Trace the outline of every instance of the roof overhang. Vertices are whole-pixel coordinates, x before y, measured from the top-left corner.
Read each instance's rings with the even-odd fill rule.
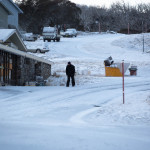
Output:
[[[18,11],[18,13],[23,13],[23,11],[11,0],[9,0],[15,7]]]
[[[53,64],[53,62],[46,60],[42,58],[38,57],[34,55],[29,54],[26,52],[22,52],[24,51],[17,50],[13,48],[0,44],[0,50],[2,50],[10,53],[13,54],[20,56],[26,57],[27,58],[35,60],[39,62],[45,63],[51,65]]]
[[[13,13],[3,4],[1,0],[0,1],[0,3],[4,9],[5,9],[8,14],[8,15],[12,15]]]

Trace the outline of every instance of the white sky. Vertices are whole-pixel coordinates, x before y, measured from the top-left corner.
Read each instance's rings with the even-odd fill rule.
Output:
[[[70,0],[71,1],[78,4],[84,4],[90,6],[88,5],[97,6],[101,6],[106,5],[104,6],[109,7],[112,3],[116,2],[120,1],[118,2],[123,2],[124,1],[125,3],[129,3],[131,5],[136,5],[140,3],[147,3],[145,4],[150,3],[150,0]],[[14,2],[16,1],[14,0],[13,0]]]
[[[69,0],[75,3],[82,4],[90,5],[99,6],[106,5],[104,6],[108,7],[114,2],[120,1],[119,2],[125,1],[123,2],[128,3],[132,5],[136,5],[140,3],[150,3],[150,0]]]

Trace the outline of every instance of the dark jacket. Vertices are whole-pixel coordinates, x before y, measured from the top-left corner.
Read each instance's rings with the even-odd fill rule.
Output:
[[[69,76],[74,76],[75,72],[75,66],[71,64],[69,65],[67,65],[66,70],[66,75]]]

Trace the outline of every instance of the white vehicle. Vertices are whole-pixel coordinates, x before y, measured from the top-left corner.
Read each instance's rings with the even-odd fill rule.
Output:
[[[72,29],[67,29],[65,33],[64,31],[63,37],[74,37],[72,36],[76,37],[77,36],[77,32],[76,29],[70,28]]]
[[[23,35],[22,33],[23,40],[28,41],[33,41],[37,40],[37,35],[35,35],[32,33],[24,33]]]
[[[49,51],[49,49],[43,48],[39,48],[35,49],[27,49],[27,52],[38,53],[44,53]]]
[[[108,30],[107,29],[106,33],[115,34],[117,34],[117,32]]]
[[[65,33],[62,29],[60,32],[61,37],[62,36],[64,36],[64,32]]]
[[[48,42],[51,42],[52,39],[55,43],[55,41],[59,42],[60,40],[60,35],[58,35],[58,32],[56,27],[44,27],[43,30],[43,34],[42,32],[43,38],[44,43],[47,39]]]

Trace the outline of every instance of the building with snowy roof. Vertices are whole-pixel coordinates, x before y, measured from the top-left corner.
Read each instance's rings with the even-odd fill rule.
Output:
[[[2,85],[2,83],[10,85],[27,85],[27,83],[36,81],[36,77],[39,76],[43,78],[45,81],[51,74],[51,66],[52,62],[49,61],[41,58],[34,55],[32,55],[26,52],[26,47],[18,34],[15,29],[0,29],[0,85]]]

